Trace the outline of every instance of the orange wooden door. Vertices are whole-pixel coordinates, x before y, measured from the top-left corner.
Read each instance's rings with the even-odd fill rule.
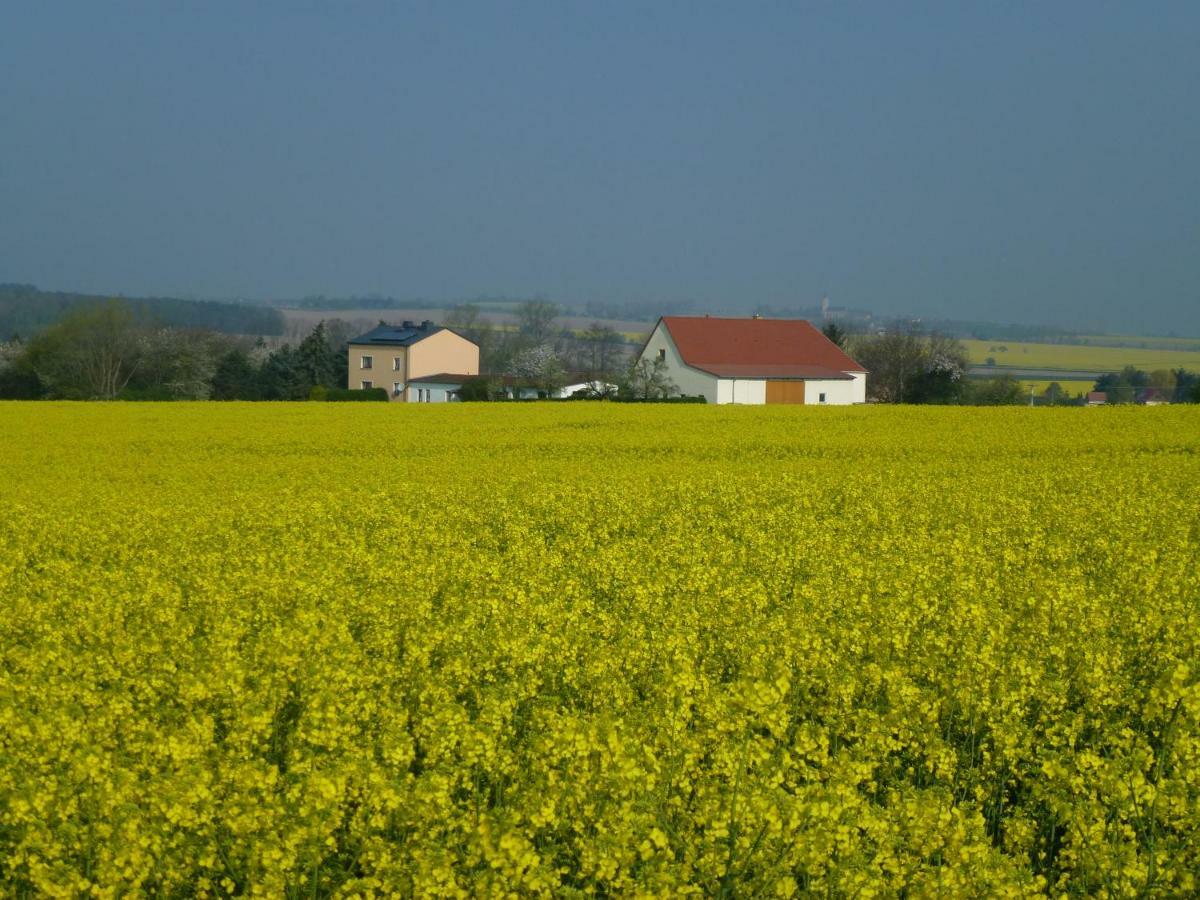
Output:
[[[771,404],[805,404],[804,394],[805,381],[772,381],[768,380],[766,384],[766,403]]]

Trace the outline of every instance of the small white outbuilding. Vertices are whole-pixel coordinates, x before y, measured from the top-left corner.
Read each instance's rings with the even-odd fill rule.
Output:
[[[865,402],[867,371],[807,320],[694,316],[661,316],[638,357],[652,364],[658,359],[680,395],[702,395],[711,403],[844,405]]]

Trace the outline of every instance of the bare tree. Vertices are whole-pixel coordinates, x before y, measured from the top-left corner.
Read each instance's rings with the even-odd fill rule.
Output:
[[[867,383],[870,397],[881,402],[894,403],[904,402],[908,386],[925,368],[927,348],[920,329],[911,323],[893,325],[882,335],[867,336],[855,338],[851,348],[851,355],[870,373]]]
[[[574,345],[575,368],[594,378],[606,379],[614,376],[623,369],[626,355],[625,342],[622,336],[611,327],[594,321],[588,328],[580,334]]]
[[[556,304],[542,300],[532,300],[521,303],[516,312],[519,330],[522,336],[531,344],[542,344],[555,336],[556,324],[560,311]]]
[[[628,388],[633,397],[645,400],[666,398],[678,392],[678,387],[670,377],[668,365],[665,360],[656,358],[652,361],[643,358],[633,363],[628,373]]]

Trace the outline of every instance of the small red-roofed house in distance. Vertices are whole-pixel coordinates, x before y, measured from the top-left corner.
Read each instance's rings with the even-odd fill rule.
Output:
[[[639,361],[661,360],[679,395],[703,396],[711,403],[843,405],[866,402],[866,370],[807,320],[694,316],[664,316],[658,320],[639,356]]]

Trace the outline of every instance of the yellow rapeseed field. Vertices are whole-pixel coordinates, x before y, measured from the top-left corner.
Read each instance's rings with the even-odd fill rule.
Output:
[[[1200,409],[733,408],[581,404],[405,406],[377,404],[6,404],[0,415],[0,894],[59,896],[748,896],[1194,895],[1200,887]]]
[[[1147,371],[1185,368],[1194,371],[1200,367],[1200,351],[1167,349],[1156,347],[1126,347],[998,341],[964,340],[963,344],[973,365],[980,365],[993,358],[996,366],[1118,371],[1128,364]]]

